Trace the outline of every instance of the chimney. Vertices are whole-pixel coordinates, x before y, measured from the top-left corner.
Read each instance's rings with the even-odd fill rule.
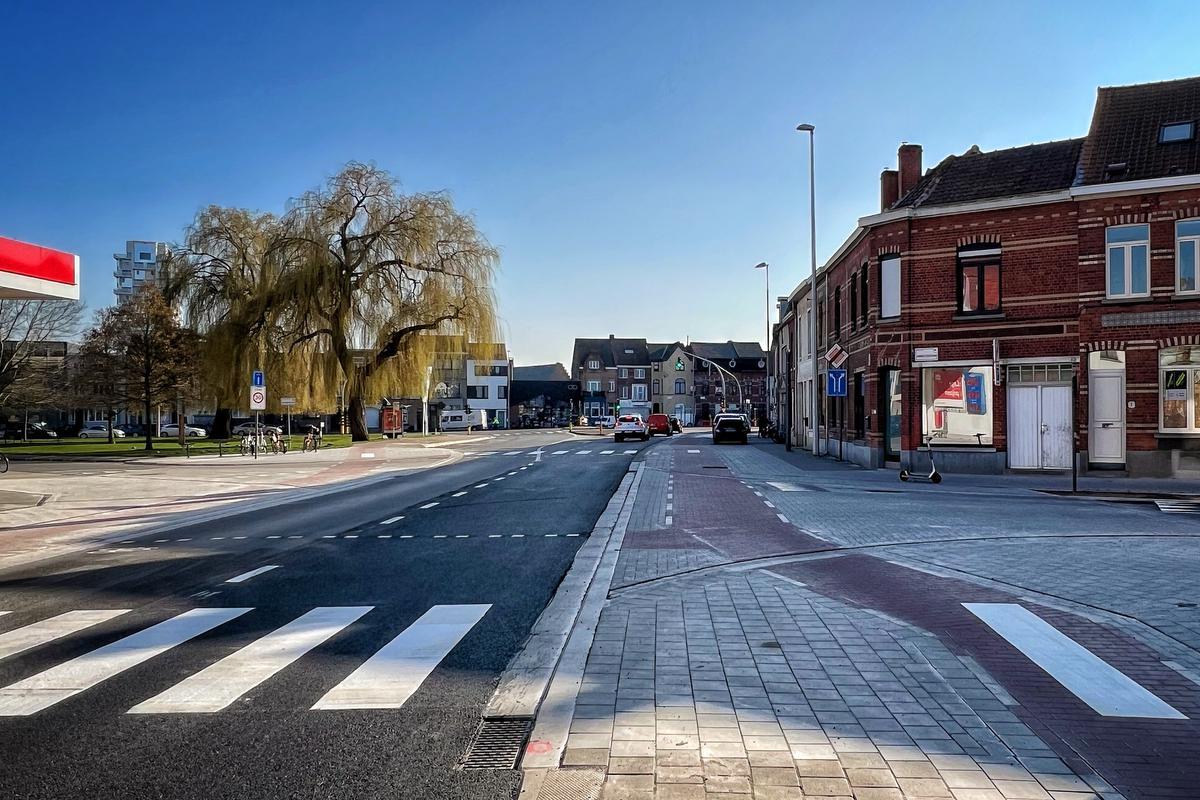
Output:
[[[880,178],[881,190],[881,211],[886,211],[892,207],[899,199],[900,195],[899,190],[899,171],[892,169],[886,169],[881,172]]]
[[[915,144],[904,143],[900,146],[898,154],[899,166],[899,197],[902,197],[914,187],[921,177],[922,171],[922,146]]]

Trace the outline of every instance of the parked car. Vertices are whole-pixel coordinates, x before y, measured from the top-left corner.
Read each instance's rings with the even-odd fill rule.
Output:
[[[172,423],[161,427],[160,432],[161,437],[176,438],[179,436],[179,425]],[[199,427],[185,424],[184,429],[185,436],[191,438],[207,436],[205,430]]]
[[[714,419],[712,432],[714,444],[719,444],[722,440],[731,439],[744,444],[748,444],[749,426],[746,416],[739,414],[719,414]]]
[[[657,414],[651,413],[647,419],[646,423],[649,436],[660,434],[671,436],[673,432],[667,415],[661,413]]]
[[[10,439],[57,439],[59,435],[44,422],[30,423],[26,425],[18,422],[8,424],[5,429],[5,438]]]
[[[615,428],[617,421],[615,416],[609,415],[601,417],[601,423],[600,423],[603,428]]]
[[[102,421],[86,422],[78,432],[78,438],[108,438],[108,423]],[[112,432],[114,438],[125,438],[126,433],[118,427],[114,426]]]
[[[145,429],[143,425],[130,423],[124,423],[122,424],[114,425],[114,430],[119,430],[128,436],[145,436]]]
[[[677,416],[671,415],[669,418],[669,423],[672,431],[676,433],[682,433],[683,427],[681,421]]]
[[[622,415],[615,420],[614,435],[616,442],[622,442],[627,437],[637,437],[645,441],[650,438],[650,431],[639,415]]]
[[[267,435],[273,431],[277,434],[283,434],[282,428],[275,426],[271,426],[264,423],[256,423],[252,421],[247,421],[234,426],[231,431],[232,436],[240,436],[244,434],[253,435],[257,434],[262,435]]]

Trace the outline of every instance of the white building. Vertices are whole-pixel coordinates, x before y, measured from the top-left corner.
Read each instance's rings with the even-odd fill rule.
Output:
[[[159,279],[160,262],[168,251],[167,245],[161,242],[134,240],[127,240],[125,253],[116,253],[112,256],[118,262],[113,274],[117,284],[114,290],[118,303],[122,303],[135,294],[139,288],[149,283],[156,283]]]
[[[475,345],[470,348],[476,350],[481,347],[495,347],[490,359],[468,357],[466,364],[466,392],[465,405],[472,411],[481,410],[485,412],[489,427],[508,427],[510,364],[505,346],[501,344],[494,345]]]

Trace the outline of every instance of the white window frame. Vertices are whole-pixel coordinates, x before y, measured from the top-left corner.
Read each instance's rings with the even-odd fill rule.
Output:
[[[616,388],[616,381],[610,379],[608,383],[608,392],[614,392]]]
[[[628,378],[628,368],[623,367],[619,369],[619,377],[623,379]]]
[[[1134,224],[1110,226],[1105,229],[1105,275],[1106,297],[1114,299],[1149,297],[1151,292],[1149,226],[1146,222]],[[1119,294],[1113,293],[1110,284],[1110,269],[1111,253],[1118,248],[1124,251],[1124,276],[1126,292]],[[1146,281],[1146,292],[1132,292],[1132,275],[1133,265],[1132,252],[1137,247],[1145,248]],[[1123,228],[1134,228],[1136,227],[1144,228],[1146,232],[1146,239],[1138,241],[1108,243],[1108,231]]]
[[[588,380],[587,383],[587,390],[589,393],[601,391],[601,381],[597,380]]]
[[[1179,219],[1176,223],[1176,246],[1175,293],[1181,295],[1200,295],[1200,233],[1184,235],[1179,234],[1179,227],[1186,223],[1200,223],[1200,218]],[[1194,272],[1193,281],[1196,287],[1191,290],[1185,290],[1181,288],[1182,269],[1181,256],[1183,242],[1193,242],[1195,263],[1193,265]]]
[[[643,383],[632,385],[632,395],[631,399],[635,401],[640,401],[644,402],[648,399],[647,392],[647,385]]]
[[[590,370],[596,370],[600,369],[600,362],[597,360],[589,360],[587,363],[587,368]]]
[[[881,311],[880,315],[882,319],[895,319],[900,317],[902,306],[901,300],[902,272],[900,256],[896,255],[891,255],[880,258]]]
[[[1200,364],[1186,363],[1164,365],[1161,350],[1159,356],[1158,389],[1157,395],[1158,415],[1158,431],[1162,433],[1183,434],[1191,434],[1200,433],[1200,425],[1196,425],[1195,413],[1196,409],[1195,387],[1200,377]],[[1165,383],[1166,373],[1171,371],[1183,371],[1187,375],[1186,392],[1186,404],[1185,419],[1190,424],[1181,428],[1166,428],[1164,422]]]
[[[686,380],[682,378],[676,378],[674,384],[674,394],[679,395],[687,395],[686,384]],[[680,384],[684,384],[681,390]]]
[[[628,385],[622,385],[620,388],[620,399],[625,400],[629,399],[630,392]]]
[[[635,368],[634,375],[635,379],[645,379],[645,368]]]

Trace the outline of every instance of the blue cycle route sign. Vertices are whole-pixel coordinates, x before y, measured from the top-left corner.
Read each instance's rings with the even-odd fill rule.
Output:
[[[847,369],[829,369],[827,374],[826,397],[847,397]]]
[[[265,383],[264,372],[257,370],[252,372],[252,379],[251,383],[252,387],[264,387]]]

